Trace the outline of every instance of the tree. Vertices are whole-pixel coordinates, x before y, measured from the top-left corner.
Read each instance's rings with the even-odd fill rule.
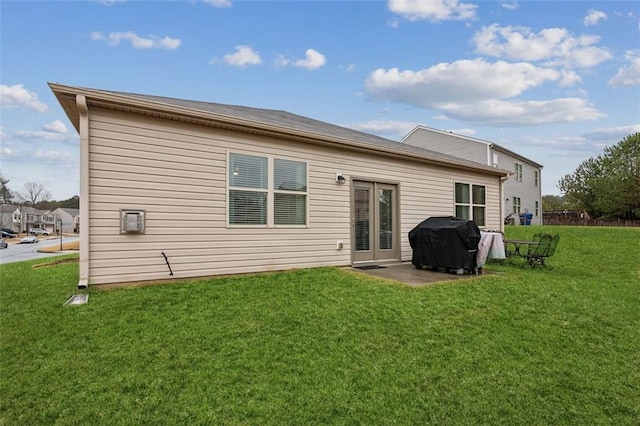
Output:
[[[29,183],[25,183],[23,191],[20,194],[24,201],[29,204],[33,207],[37,204],[41,202],[49,201],[51,199],[51,195],[49,191],[41,184],[36,183],[32,182],[27,182]]]
[[[640,218],[640,132],[627,137],[615,146],[605,148],[604,152],[605,162],[605,166],[611,177],[607,191],[610,198],[610,215],[621,218],[632,219]]]
[[[556,211],[560,211],[571,208],[569,204],[563,196],[551,195],[544,195],[542,198],[543,211],[547,212]]]
[[[63,200],[56,202],[56,206],[62,208],[66,208],[79,209],[79,195],[75,195],[70,198],[65,200]]]
[[[640,133],[636,133],[625,138],[618,144],[612,147],[607,147],[602,154],[594,158],[590,158],[581,163],[573,173],[565,176],[561,179],[558,186],[565,194],[568,201],[585,210],[593,217],[633,219],[640,218]]]
[[[13,197],[13,195],[12,191],[8,188],[7,184],[8,184],[10,180],[5,178],[3,174],[1,172],[0,175],[0,202],[1,204],[5,204],[10,203]]]

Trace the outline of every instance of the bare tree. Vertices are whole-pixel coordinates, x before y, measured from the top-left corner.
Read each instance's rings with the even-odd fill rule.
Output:
[[[41,184],[32,182],[24,183],[24,191],[20,194],[23,199],[33,207],[39,202],[48,201],[51,199],[51,195],[49,191]]]
[[[12,191],[8,188],[7,184],[8,184],[10,180],[5,178],[3,174],[1,172],[0,175],[0,203],[2,204],[6,204],[10,202],[13,197],[13,195]]]

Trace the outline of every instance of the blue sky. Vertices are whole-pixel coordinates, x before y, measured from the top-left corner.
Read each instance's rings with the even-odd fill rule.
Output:
[[[79,194],[78,137],[48,87],[46,82],[264,108],[279,109],[398,140],[417,124],[496,142],[543,165],[543,194],[561,194],[556,184],[563,175],[573,172],[579,163],[634,132],[640,132],[640,3],[635,1],[475,1],[444,0],[334,1],[237,1],[229,0],[153,1],[4,1],[0,2],[1,29],[0,50],[1,171],[13,191],[21,191],[26,182],[42,183],[58,201]]]

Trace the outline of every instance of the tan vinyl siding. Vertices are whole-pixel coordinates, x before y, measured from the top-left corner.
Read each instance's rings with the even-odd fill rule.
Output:
[[[499,177],[482,173],[428,165],[421,163],[243,133],[100,109],[90,109],[89,220],[90,231],[89,266],[91,284],[165,279],[275,270],[326,265],[350,265],[351,259],[350,180],[355,179],[394,183],[399,186],[402,260],[410,260],[411,253],[406,233],[429,215],[454,215],[453,188],[455,181],[485,185],[487,198],[487,229],[498,229],[501,223]],[[304,227],[227,227],[227,156],[228,152],[239,152],[306,162],[308,166],[308,225]],[[119,233],[119,209],[141,209],[146,211],[146,233],[142,235],[123,235]],[[348,184],[338,186],[334,177],[339,171],[347,176]],[[162,253],[168,256],[174,275],[170,277]],[[336,250],[336,241],[343,241],[344,249]]]
[[[484,164],[488,164],[488,144],[471,140],[451,134],[450,135],[432,131],[418,130],[409,135],[403,142],[407,144],[458,157],[464,159]]]

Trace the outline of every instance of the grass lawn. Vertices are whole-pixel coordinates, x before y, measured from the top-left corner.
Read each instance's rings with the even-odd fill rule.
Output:
[[[77,263],[32,269],[39,261],[0,265],[0,361],[0,425],[69,424],[479,424],[640,424],[640,230],[616,228],[508,227],[507,237],[524,239],[541,230],[561,233],[559,249],[549,263],[554,269],[524,268],[517,264],[489,264],[488,269],[499,273],[417,289],[334,267],[111,290],[91,290],[88,305],[68,307],[62,305],[77,289]]]

